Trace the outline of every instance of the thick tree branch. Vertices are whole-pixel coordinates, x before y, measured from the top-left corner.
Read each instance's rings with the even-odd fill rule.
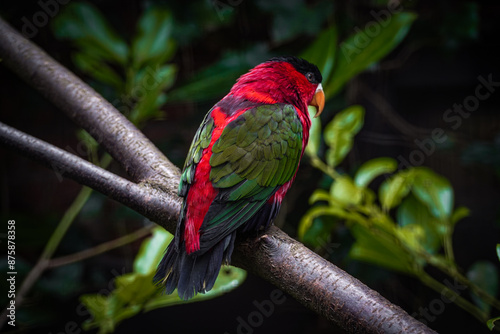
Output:
[[[170,231],[174,230],[178,212],[180,208],[180,199],[176,196],[170,196],[162,190],[155,188],[153,184],[145,183],[137,184],[116,175],[83,159],[45,142],[22,132],[0,122],[0,142],[4,145],[17,151],[22,154],[51,168],[58,177],[64,176],[72,179],[83,185],[90,187],[119,202],[133,209],[154,221],[161,221],[163,226]]]
[[[173,232],[173,221],[178,213],[178,199],[174,193],[178,182],[178,171],[147,138],[96,92],[34,45],[25,39],[0,19],[0,55],[6,65],[60,108],[78,124],[90,132],[127,171],[139,185],[134,184],[76,158],[65,152],[14,131],[10,127],[2,126],[2,142],[50,166],[53,161],[63,167],[66,175],[90,186],[129,206]],[[306,306],[354,333],[433,333],[433,331],[411,317],[399,307],[394,305],[356,279],[314,253],[273,226],[266,234],[254,239],[245,240],[238,245],[234,254],[234,263],[257,274],[271,282]],[[123,195],[127,190],[135,194],[129,197]],[[30,150],[29,146],[34,143],[39,146]]]
[[[291,238],[278,228],[273,226],[263,235],[256,239],[244,241],[240,244],[239,251],[233,258],[233,264],[246,268],[250,264],[253,273],[265,278],[276,286],[289,294],[309,308],[337,323],[350,332],[355,333],[435,333],[427,327],[410,316],[399,307],[392,304],[378,293],[344,271],[321,257],[297,241]]]

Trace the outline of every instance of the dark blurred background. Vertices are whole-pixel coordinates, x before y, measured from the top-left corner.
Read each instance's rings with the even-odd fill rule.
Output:
[[[355,140],[354,147],[339,169],[350,172],[366,160],[382,156],[408,160],[421,142],[436,128],[443,128],[449,139],[425,157],[421,163],[449,179],[455,191],[455,205],[468,207],[472,213],[456,226],[453,238],[456,262],[465,272],[476,260],[488,260],[498,265],[494,247],[500,240],[500,86],[465,118],[446,121],[445,112],[474,93],[480,77],[500,83],[499,3],[495,1],[414,1],[403,1],[400,6],[419,15],[405,39],[384,59],[350,81],[336,98],[328,101],[324,118],[325,123],[346,105],[361,104],[366,108],[365,125]],[[131,39],[140,13],[150,4],[163,4],[172,11],[174,18],[173,36],[178,46],[170,61],[178,67],[171,91],[195,81],[196,75],[214,64],[225,63],[241,73],[273,55],[300,54],[322,30],[334,23],[339,27],[339,39],[343,39],[374,18],[370,11],[388,7],[385,1],[233,1],[104,1],[91,1],[123,39]],[[0,147],[0,204],[2,220],[16,219],[18,285],[34,264],[56,225],[79,191],[81,186],[70,180],[60,180],[53,171]],[[3,328],[18,333],[81,333],[81,322],[89,318],[77,299],[81,294],[110,290],[113,278],[130,270],[140,245],[139,241],[83,261],[46,271],[29,292],[23,305],[17,311],[17,328]],[[237,333],[238,317],[246,318],[256,309],[252,302],[268,299],[275,287],[250,274],[244,284],[231,293],[209,301],[155,310],[124,321],[115,333],[135,333],[145,331],[153,333]],[[72,152],[78,152],[77,126],[0,62],[0,121]],[[190,98],[167,98],[161,115],[142,124],[144,133],[178,166],[182,165],[192,137],[207,110],[223,96],[234,73],[219,85],[208,85]],[[144,217],[94,192],[62,242],[55,255],[70,254],[118,237],[144,226]],[[330,260],[412,314],[440,296],[411,277],[346,258],[352,239],[345,228],[339,227],[330,241],[336,248]],[[340,333],[344,332],[288,297],[253,333]],[[292,236],[296,236],[299,219],[308,209],[307,200],[323,176],[304,159],[296,181],[285,202],[277,224]],[[454,304],[447,304],[445,310],[427,323],[439,333],[488,333],[486,327]],[[72,59],[74,45],[56,36],[50,22],[38,29],[31,39],[53,57],[85,80],[90,79],[76,67]],[[41,10],[41,0],[1,3],[0,15],[19,30]],[[109,170],[124,175],[119,166],[113,162]],[[0,234],[3,255],[6,234]],[[218,76],[218,67],[212,67],[212,76]],[[58,2],[60,12],[65,5]]]

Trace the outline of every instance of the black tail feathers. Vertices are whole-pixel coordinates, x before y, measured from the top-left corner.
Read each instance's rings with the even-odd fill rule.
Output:
[[[221,266],[223,262],[229,263],[233,249],[236,235],[233,233],[223,239],[213,247],[207,251],[201,254],[197,252],[187,255],[184,243],[180,243],[179,247],[175,247],[175,241],[172,241],[159,265],[153,280],[158,285],[164,285],[166,294],[172,294],[177,287],[179,297],[184,300],[188,300],[198,293],[204,293],[212,289],[216,280]]]

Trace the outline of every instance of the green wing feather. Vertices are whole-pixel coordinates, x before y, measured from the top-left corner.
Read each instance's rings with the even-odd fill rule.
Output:
[[[217,197],[212,204],[201,228],[201,251],[207,249],[243,224],[251,219],[280,187],[292,179],[298,167],[302,149],[302,125],[299,119],[294,106],[285,104],[276,104],[259,106],[248,110],[239,116],[225,127],[221,135],[212,148],[210,181],[219,192]]]
[[[302,147],[302,126],[293,106],[284,104],[275,104],[271,105],[265,105],[250,109],[241,115],[235,120],[227,125],[220,137],[213,145],[210,163],[212,168],[210,178],[214,186],[220,188],[229,188],[243,181],[254,180],[261,187],[274,187],[282,185],[292,178],[297,168],[300,159]]]
[[[198,164],[202,156],[203,150],[208,147],[211,141],[213,128],[214,128],[214,121],[211,115],[212,108],[205,117],[201,125],[197,131],[194,137],[187,156],[181,177],[178,190],[179,197],[180,196],[186,197],[189,185],[192,184],[194,178],[196,165]]]

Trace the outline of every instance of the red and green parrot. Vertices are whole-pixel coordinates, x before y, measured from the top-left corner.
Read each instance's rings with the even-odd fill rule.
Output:
[[[184,198],[174,239],[168,247],[154,278],[155,283],[165,286],[165,293],[170,294],[177,288],[179,296],[185,300],[192,298],[196,293],[204,293],[212,288],[223,263],[229,264],[237,233],[256,232],[269,226],[279,211],[283,198],[294,180],[308,139],[311,122],[308,112],[308,104],[317,107],[316,117],[323,111],[325,99],[321,84],[322,76],[316,66],[300,58],[289,56],[273,58],[257,66],[239,78],[228,94],[207,113],[192,142],[183,170],[179,187],[179,195]]]

